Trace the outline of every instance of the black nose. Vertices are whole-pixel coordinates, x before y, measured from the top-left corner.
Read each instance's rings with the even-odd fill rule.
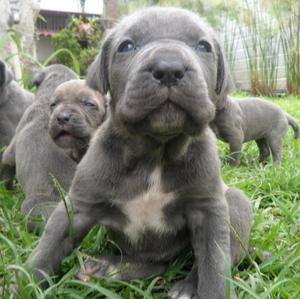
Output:
[[[62,111],[64,112],[60,112],[57,116],[57,120],[60,124],[64,124],[68,123],[71,117],[71,113],[66,111]]]
[[[178,84],[178,83],[184,76],[185,72],[185,68],[183,64],[179,62],[175,61],[158,60],[153,66],[152,69],[152,74],[155,79],[160,81],[160,83],[166,86],[170,87]]]

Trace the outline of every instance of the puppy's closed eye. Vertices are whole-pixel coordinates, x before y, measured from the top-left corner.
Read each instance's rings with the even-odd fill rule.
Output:
[[[49,105],[51,109],[55,108],[57,105],[57,101],[50,103],[50,105]]]
[[[93,108],[97,108],[97,105],[94,103],[90,101],[84,101],[82,102],[83,106]]]

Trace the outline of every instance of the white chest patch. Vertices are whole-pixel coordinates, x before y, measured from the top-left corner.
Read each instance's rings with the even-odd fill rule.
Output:
[[[132,242],[137,242],[141,234],[147,229],[160,233],[166,232],[171,230],[172,228],[167,225],[164,220],[163,208],[174,199],[174,195],[172,192],[166,193],[162,191],[161,176],[161,170],[158,166],[151,174],[149,177],[149,188],[145,191],[134,198],[121,205],[122,210],[126,214],[129,219],[129,222],[124,229],[124,231],[128,236]]]

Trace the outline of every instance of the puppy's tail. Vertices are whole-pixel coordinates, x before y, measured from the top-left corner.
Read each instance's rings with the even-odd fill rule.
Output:
[[[294,132],[294,136],[295,140],[297,138],[299,138],[299,126],[296,120],[291,116],[287,113],[286,112],[286,117],[288,121],[288,124],[293,128]]]

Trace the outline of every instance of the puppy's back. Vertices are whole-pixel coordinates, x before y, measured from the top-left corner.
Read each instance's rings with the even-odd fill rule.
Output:
[[[246,141],[254,139],[256,140],[262,138],[269,132],[276,130],[280,132],[286,130],[287,126],[287,120],[282,109],[278,106],[267,100],[255,98],[248,98],[244,99],[236,100],[242,112],[242,123],[245,140]]]

